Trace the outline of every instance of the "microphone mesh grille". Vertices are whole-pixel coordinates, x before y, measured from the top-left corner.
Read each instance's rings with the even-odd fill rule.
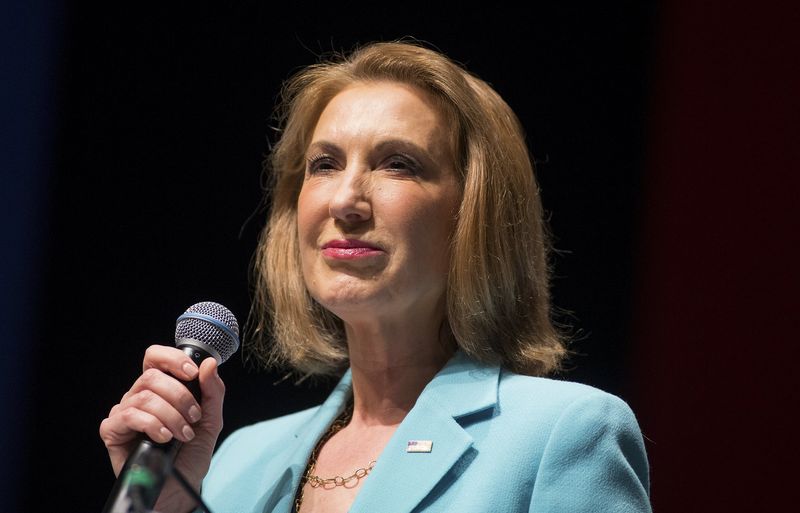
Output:
[[[208,316],[221,323],[237,336],[234,337],[218,326],[206,320],[194,318],[181,319],[176,325],[175,337],[176,342],[185,338],[194,339],[209,345],[217,351],[224,363],[239,347],[239,327],[235,316],[224,306],[214,302],[200,302],[188,308],[185,313],[189,314],[194,313]]]

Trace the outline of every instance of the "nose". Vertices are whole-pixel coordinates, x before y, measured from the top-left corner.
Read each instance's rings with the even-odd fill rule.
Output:
[[[331,217],[350,224],[362,222],[372,218],[372,207],[370,197],[370,181],[368,171],[361,171],[354,169],[342,171],[339,175],[339,180],[329,205],[329,212]]]

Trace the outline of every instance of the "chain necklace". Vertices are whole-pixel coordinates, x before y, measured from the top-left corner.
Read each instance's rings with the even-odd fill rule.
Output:
[[[339,486],[344,486],[348,483],[354,480],[359,480],[365,477],[369,474],[376,463],[375,459],[365,467],[360,468],[347,477],[337,476],[330,478],[322,478],[313,474],[319,453],[328,440],[346,426],[352,418],[353,404],[351,400],[343,411],[331,425],[315,446],[309,458],[308,465],[299,485],[295,500],[295,513],[299,513],[304,494],[304,487],[307,482],[313,488],[332,489]]]

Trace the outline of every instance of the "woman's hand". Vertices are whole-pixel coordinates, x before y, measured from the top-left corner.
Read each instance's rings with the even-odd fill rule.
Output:
[[[208,469],[212,453],[223,425],[222,410],[225,386],[218,374],[216,361],[212,358],[205,359],[198,368],[187,355],[176,347],[153,345],[146,350],[142,374],[100,425],[99,434],[107,449],[114,473],[118,475],[131,452],[135,449],[140,439],[140,433],[144,433],[155,442],[164,443],[174,438],[184,443],[174,463],[175,467],[195,489],[199,490],[200,484]],[[191,509],[194,503],[171,479],[162,491],[156,509],[162,511],[181,511]],[[188,381],[197,378],[198,373],[203,404],[198,404],[190,392],[179,380]]]

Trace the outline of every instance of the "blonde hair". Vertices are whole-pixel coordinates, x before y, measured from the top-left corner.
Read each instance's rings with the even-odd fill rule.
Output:
[[[254,300],[249,324],[257,356],[270,367],[287,365],[303,375],[337,374],[347,366],[348,358],[343,322],[311,298],[302,279],[297,228],[297,200],[305,173],[304,156],[317,121],[328,101],[353,82],[388,80],[416,86],[436,99],[453,126],[454,162],[461,175],[463,195],[451,243],[451,262],[447,285],[447,323],[455,343],[469,356],[481,362],[501,365],[519,374],[544,375],[557,370],[566,353],[564,341],[551,319],[548,258],[549,244],[540,196],[523,130],[514,112],[490,85],[441,53],[412,40],[371,43],[346,55],[338,54],[303,69],[285,82],[276,112],[281,134],[265,167],[271,172],[271,210],[254,259]]]

